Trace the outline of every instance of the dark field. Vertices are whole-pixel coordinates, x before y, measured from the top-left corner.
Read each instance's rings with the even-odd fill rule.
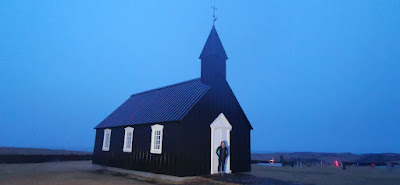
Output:
[[[38,148],[28,148],[10,147],[0,147],[0,155],[85,155],[92,154],[92,152],[79,151],[65,150],[50,149]]]
[[[333,166],[336,159],[340,163],[344,162],[367,163],[385,163],[389,161],[394,162],[400,162],[400,154],[394,153],[384,153],[364,154],[342,153],[328,153],[306,152],[295,152],[293,153],[252,153],[251,158],[257,161],[267,161],[273,158],[277,161],[280,161],[280,156],[283,156],[285,162],[294,163],[298,161],[303,163],[304,165],[308,165],[312,166],[316,165],[320,166],[321,160],[324,166]]]
[[[68,161],[92,160],[92,153],[90,152],[79,151],[61,150],[48,149],[32,148],[26,148],[4,147],[0,147],[0,164],[5,163],[11,164],[24,163],[38,163],[47,162]]]
[[[256,165],[252,165],[252,171],[250,174],[254,176],[259,177],[278,179],[303,184],[333,185],[400,185],[400,168],[381,169],[369,167],[349,167],[345,170],[339,167],[305,167],[301,168],[291,167],[271,167]]]

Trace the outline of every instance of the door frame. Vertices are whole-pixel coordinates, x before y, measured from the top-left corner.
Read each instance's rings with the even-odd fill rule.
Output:
[[[213,170],[218,166],[218,164],[214,164],[214,158],[216,155],[215,151],[216,151],[217,148],[214,148],[214,133],[216,129],[223,129],[227,131],[226,134],[226,140],[228,148],[230,150],[231,143],[230,142],[230,133],[232,129],[232,127],[231,125],[223,113],[220,113],[216,119],[210,124],[211,132],[211,167],[210,172],[211,174],[215,174],[218,173],[218,169],[217,171]],[[226,167],[225,172],[227,173],[231,173],[230,164],[230,151],[228,151],[228,155],[226,163]],[[217,141],[220,142],[222,141]]]

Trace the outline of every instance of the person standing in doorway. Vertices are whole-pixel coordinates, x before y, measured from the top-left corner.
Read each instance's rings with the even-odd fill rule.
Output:
[[[224,173],[225,162],[228,155],[228,150],[226,146],[225,147],[225,143],[223,140],[220,144],[220,146],[218,147],[216,152],[219,158],[218,169],[218,173],[222,174],[223,173]]]

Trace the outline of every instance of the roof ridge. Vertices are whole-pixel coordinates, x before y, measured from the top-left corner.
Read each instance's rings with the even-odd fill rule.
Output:
[[[177,83],[161,87],[149,90],[144,91],[137,93],[131,95],[130,97],[143,94],[159,90],[167,88],[172,87],[179,85],[188,83],[194,81],[202,79],[199,77],[194,79],[184,81]],[[204,85],[206,85],[205,83]]]

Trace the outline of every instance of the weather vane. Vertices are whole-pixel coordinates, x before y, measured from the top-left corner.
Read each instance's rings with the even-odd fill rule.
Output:
[[[215,5],[211,7],[213,10],[213,25],[214,25],[217,19],[216,14],[215,15],[217,8],[216,9]]]

